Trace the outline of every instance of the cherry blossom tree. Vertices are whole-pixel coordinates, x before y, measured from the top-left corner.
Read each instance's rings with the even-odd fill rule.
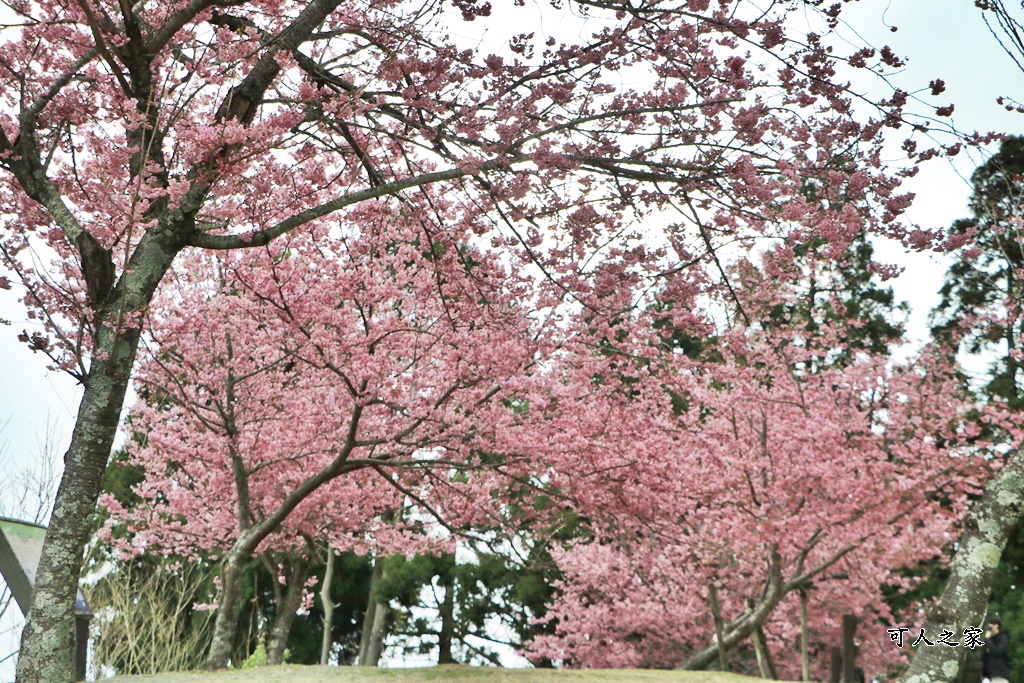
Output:
[[[768,11],[748,3],[693,0],[631,4],[586,0],[547,9],[557,22],[575,12],[585,18],[570,38],[513,29],[526,9],[457,0],[454,13],[440,3],[392,0],[343,6],[340,0],[223,2],[212,0],[163,2],[26,0],[8,4],[14,17],[0,36],[0,202],[3,218],[0,255],[23,289],[22,300],[41,328],[24,334],[25,342],[81,381],[84,391],[38,574],[18,667],[20,683],[64,681],[70,675],[75,585],[93,511],[153,296],[180,253],[195,250],[261,249],[295,230],[316,230],[375,197],[445,197],[442,225],[474,229],[546,275],[567,294],[610,259],[604,285],[612,286],[623,268],[652,277],[685,269],[738,237],[773,233],[780,219],[804,223],[804,231],[841,243],[867,227],[922,245],[926,237],[895,225],[910,198],[897,194],[897,178],[881,163],[879,132],[900,125],[905,92],[858,116],[837,69],[845,58],[853,69],[898,63],[889,50],[833,54],[819,34],[789,35],[785,18],[805,3],[773,3]],[[493,51],[452,36],[469,20],[503,34]],[[823,28],[836,24],[837,6],[822,13]]]
[[[473,467],[474,451],[513,413],[500,402],[523,385],[516,380],[535,360],[537,332],[521,312],[523,288],[494,259],[465,245],[438,239],[428,244],[422,225],[406,225],[386,202],[364,207],[353,227],[341,227],[338,237],[293,235],[272,249],[240,253],[236,259],[217,259],[215,273],[198,260],[189,260],[152,306],[154,322],[138,378],[144,399],[131,415],[143,445],[130,460],[148,474],[135,491],[145,501],[130,512],[131,548],[188,556],[220,549],[224,554],[218,612],[208,665],[219,669],[228,663],[241,607],[241,575],[253,554],[284,550],[300,557],[313,540],[326,539],[336,550],[366,550],[372,538],[377,555],[430,547],[424,536],[381,521],[410,497],[423,502],[421,470]],[[299,600],[308,560],[288,575],[285,603]],[[279,660],[290,621],[272,629],[268,657]],[[111,523],[125,524],[124,511],[110,498]],[[296,605],[280,605],[279,614],[294,614]]]
[[[563,456],[552,458],[552,481],[586,520],[590,533],[555,553],[565,577],[548,619],[557,625],[555,634],[534,639],[532,654],[577,666],[705,668],[750,638],[768,638],[754,645],[774,654],[783,677],[796,677],[802,665],[795,643],[800,635],[800,591],[811,594],[810,631],[836,634],[843,612],[868,617],[862,654],[873,667],[898,660],[900,651],[889,646],[884,624],[895,623],[882,595],[882,585],[905,589],[913,585],[896,572],[938,556],[988,471],[985,460],[971,455],[964,415],[972,406],[947,359],[925,355],[908,365],[887,367],[889,356],[864,349],[848,355],[843,333],[818,310],[814,327],[803,317],[787,325],[745,324],[742,319],[696,352],[653,355],[620,335],[610,347],[634,349],[631,362],[612,352],[615,368],[589,400],[596,409],[591,419],[578,419]],[[795,271],[780,252],[768,260],[769,278],[748,266],[735,291],[752,321],[768,320],[767,309],[790,310],[783,288]],[[596,376],[593,364],[583,372]]]

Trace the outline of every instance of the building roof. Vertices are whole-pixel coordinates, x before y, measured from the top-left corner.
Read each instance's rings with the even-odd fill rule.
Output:
[[[46,532],[46,526],[8,518],[0,517],[0,571],[23,613],[27,612],[31,599],[32,590]],[[91,615],[91,612],[80,590],[76,600],[76,615]]]

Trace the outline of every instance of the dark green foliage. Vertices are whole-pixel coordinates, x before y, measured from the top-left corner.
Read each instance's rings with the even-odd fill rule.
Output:
[[[933,333],[936,339],[952,345],[963,343],[964,348],[973,353],[986,351],[999,353],[999,358],[992,364],[985,394],[1006,400],[1012,409],[1024,408],[1024,397],[1018,383],[1020,362],[1007,352],[1017,349],[1024,328],[1018,311],[1006,309],[1004,302],[1010,299],[1017,308],[1024,299],[1024,284],[1018,271],[1024,264],[1024,249],[1019,241],[1024,237],[1014,223],[1013,217],[1019,215],[1024,171],[1024,137],[1010,137],[1002,144],[1000,151],[975,171],[972,177],[974,188],[970,205],[972,217],[955,221],[949,231],[953,238],[971,238],[967,245],[975,251],[975,257],[958,259],[949,269],[940,293],[942,300],[933,313],[934,322]],[[997,319],[988,319],[994,313]]]
[[[332,637],[339,664],[353,664],[358,653],[360,637],[369,594],[372,569],[372,558],[350,552],[337,554],[331,588],[331,597],[335,607],[332,626]],[[321,564],[313,570],[319,578],[318,584],[312,589],[316,595],[313,607],[309,613],[298,615],[293,624],[287,647],[291,654],[289,662],[296,664],[319,664],[323,629],[323,606],[320,596],[320,588],[323,584],[326,564]]]
[[[929,560],[921,563],[915,567],[903,569],[899,573],[901,577],[909,577],[921,581],[912,591],[905,591],[886,584],[881,587],[883,597],[894,615],[904,615],[910,613],[910,609],[918,603],[931,601],[941,596],[949,576],[948,563],[948,557],[944,560],[937,556]],[[887,628],[905,625],[901,623],[886,624]]]
[[[391,633],[403,638],[409,651],[421,654],[435,653],[445,624],[413,613],[418,608],[441,606],[448,586],[454,591],[453,621],[450,625],[455,657],[467,663],[497,663],[498,659],[490,645],[498,642],[494,638],[506,638],[500,643],[515,646],[551,629],[551,625],[539,626],[531,623],[531,618],[543,616],[552,595],[552,584],[557,575],[555,566],[546,550],[537,544],[523,557],[514,559],[509,554],[493,552],[479,543],[473,548],[473,562],[456,563],[453,553],[438,556],[418,555],[409,560],[399,555],[385,559],[385,579],[381,581],[378,598],[391,600],[399,606],[394,615]],[[502,623],[503,634],[495,634],[494,624]]]
[[[896,304],[891,287],[883,284],[872,268],[874,249],[864,234],[859,234],[848,247],[844,256],[838,262],[830,257],[831,244],[823,238],[814,238],[793,247],[794,263],[802,271],[802,277],[791,283],[796,295],[792,302],[773,306],[761,319],[761,326],[791,329],[815,337],[825,325],[840,331],[839,341],[845,345],[826,360],[830,363],[847,363],[857,351],[886,355],[893,345],[900,342],[904,332],[902,319],[908,310],[905,303]]]

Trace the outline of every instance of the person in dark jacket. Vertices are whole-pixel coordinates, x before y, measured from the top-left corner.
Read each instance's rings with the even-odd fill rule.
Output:
[[[1001,620],[997,617],[991,617],[986,620],[986,635],[983,654],[984,670],[984,676],[993,683],[1009,683],[1010,671],[1007,656],[1009,637],[1007,633],[1001,631]]]

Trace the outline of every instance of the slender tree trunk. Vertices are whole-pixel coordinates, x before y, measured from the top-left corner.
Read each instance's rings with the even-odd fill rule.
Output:
[[[441,628],[439,634],[439,646],[438,665],[455,663],[452,652],[452,648],[455,630],[454,611],[454,598],[455,588],[454,567],[445,574],[443,582],[444,596],[439,607],[439,614],[441,621]]]
[[[754,647],[756,660],[760,677],[763,679],[769,679],[770,677],[768,668],[766,662],[765,653],[765,649],[756,628],[751,635],[751,639]]]
[[[103,282],[108,289],[91,288],[90,295],[97,301],[107,301],[105,305],[97,304],[94,319],[97,325],[89,359],[89,372],[83,380],[84,390],[69,448],[64,457],[64,470],[54,501],[54,505],[36,573],[31,604],[22,636],[16,678],[19,683],[67,683],[75,678],[75,604],[84,551],[89,535],[103,476],[112,449],[141,334],[135,318],[150,302],[158,284],[182,245],[181,235],[168,228],[160,236],[142,240],[131,257],[131,273],[113,288],[111,282]],[[87,279],[113,265],[97,262],[82,267]]]
[[[362,627],[359,650],[356,661],[357,666],[366,666],[365,662],[371,637],[377,604],[374,594],[375,588],[378,584],[381,578],[382,566],[381,558],[376,556],[371,576],[366,608]]]
[[[801,680],[805,683],[810,682],[809,667],[809,654],[808,643],[809,639],[808,616],[808,599],[809,597],[807,589],[802,589],[799,594],[800,598],[800,614],[801,634],[800,638],[801,658],[801,672],[802,676]]]
[[[759,643],[763,656],[767,670],[767,674],[766,678],[773,680],[778,680],[779,678],[777,669],[762,626],[758,626],[755,630],[754,634],[755,640]]]
[[[321,590],[321,599],[324,611],[323,622],[323,634],[321,648],[320,664],[324,666],[328,665],[333,639],[333,614],[335,606],[331,597],[331,591],[335,561],[335,552],[328,544],[327,551],[327,559],[324,579]]]
[[[302,556],[293,556],[286,560],[288,568],[286,577],[288,582],[283,599],[276,607],[276,612],[274,622],[269,633],[267,644],[267,665],[279,665],[283,663],[284,654],[295,617],[302,604],[305,582],[307,577],[308,561]]]
[[[364,619],[357,662],[357,666],[377,666],[383,650],[383,641],[386,634],[386,624],[388,613],[388,606],[384,603],[377,602],[375,594],[377,587],[384,576],[382,558],[378,556],[375,560],[371,581],[367,607]]]
[[[950,566],[950,575],[942,596],[928,612],[924,626],[926,632],[938,636],[944,629],[955,633],[954,638],[962,639],[964,628],[980,627],[985,614],[995,572],[1008,537],[1021,517],[1024,506],[1024,458],[1018,451],[989,484],[965,520],[959,547]],[[955,681],[969,649],[962,647],[920,647],[899,683],[934,683]]]
[[[724,672],[728,672],[728,652],[724,640],[724,623],[722,617],[719,603],[717,597],[717,589],[713,582],[708,582],[708,592],[709,604],[712,614],[715,630],[720,669]]]

